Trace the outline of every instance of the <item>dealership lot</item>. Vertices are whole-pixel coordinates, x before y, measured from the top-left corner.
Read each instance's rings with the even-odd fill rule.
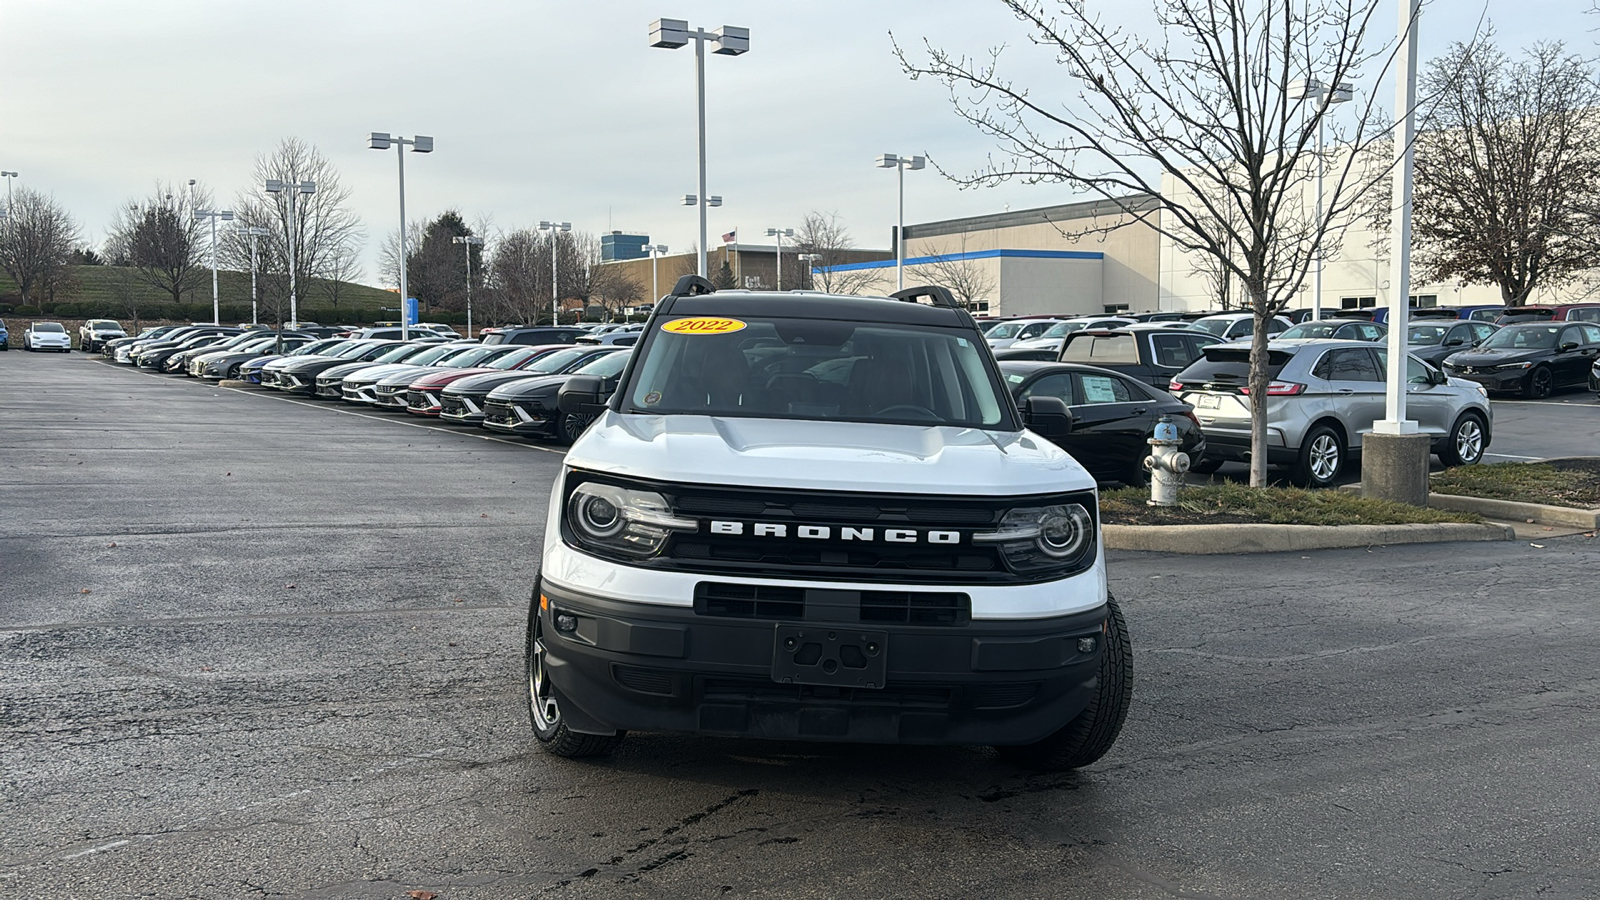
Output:
[[[1109,572],[1135,640],[1135,700],[1126,731],[1106,760],[1076,775],[1036,776],[998,762],[988,750],[775,744],[637,734],[614,759],[578,765],[534,749],[522,703],[521,628],[557,452],[381,414],[358,414],[114,368],[82,356],[0,356],[0,675],[0,884],[17,897],[397,897],[423,889],[443,898],[552,896],[1285,897],[1592,896],[1600,894],[1600,816],[1592,803],[1600,745],[1600,613],[1592,599],[1600,555],[1594,539],[1321,552],[1302,559],[1113,555]],[[1496,451],[1518,456],[1564,455],[1600,426],[1592,396],[1577,392],[1536,404],[1497,404]]]

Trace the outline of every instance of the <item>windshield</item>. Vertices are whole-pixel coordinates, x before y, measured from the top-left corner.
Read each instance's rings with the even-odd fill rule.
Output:
[[[1519,327],[1507,327],[1497,332],[1481,345],[1479,349],[1494,350],[1551,349],[1556,346],[1556,336],[1561,327],[1556,325],[1531,325]]]
[[[1330,338],[1335,336],[1335,332],[1345,323],[1331,322],[1306,322],[1291,327],[1282,332],[1279,337],[1283,339],[1299,339]]]
[[[373,346],[369,341],[349,341],[347,345],[332,349],[323,355],[344,359],[353,359],[367,352]]]
[[[240,345],[236,348],[239,352],[252,352],[264,349],[269,349],[275,345],[276,341],[275,337],[261,338],[260,337]]]
[[[1059,338],[1076,331],[1084,329],[1090,323],[1086,322],[1061,322],[1047,329],[1039,338]]]
[[[440,364],[445,367],[456,368],[468,368],[475,367],[481,362],[497,358],[512,349],[505,346],[477,346],[455,355]]]
[[[121,330],[121,326],[116,322],[111,320],[94,319],[89,321],[85,324],[92,330],[108,330],[112,329]]]
[[[524,367],[521,371],[534,373],[549,374],[560,372],[578,360],[588,357],[594,353],[594,347],[582,347],[561,350],[549,353],[539,358],[534,362]]]
[[[1025,322],[1007,322],[995,326],[988,331],[985,335],[986,338],[995,339],[1009,339],[1015,337],[1017,334],[1026,324]]]
[[[390,349],[371,361],[375,363],[393,363],[409,359],[418,355],[427,349],[427,345],[404,344]]]
[[[284,355],[293,356],[312,355],[317,354],[321,351],[336,346],[343,341],[336,339],[324,339],[326,340],[315,341],[289,351]]]
[[[1410,325],[1408,329],[1408,344],[1419,346],[1436,346],[1442,343],[1449,327],[1444,325]]]
[[[507,354],[487,364],[486,367],[501,370],[508,370],[517,368],[521,364],[546,352],[546,348],[534,347],[526,347]]]
[[[692,318],[659,323],[636,370],[626,401],[626,412],[650,414],[684,414],[994,428],[1012,427],[1002,386],[986,363],[991,355],[964,330],[895,324],[750,317],[742,320]],[[719,330],[695,332],[696,324],[720,325]]]
[[[59,333],[65,331],[64,327],[57,323],[47,322],[45,323],[37,323],[32,326],[33,331],[41,333]]]
[[[1234,320],[1230,318],[1203,318],[1190,323],[1192,328],[1205,331],[1218,336],[1224,335]]]
[[[621,375],[632,352],[617,352],[605,354],[577,369],[575,374],[591,375],[609,378]]]

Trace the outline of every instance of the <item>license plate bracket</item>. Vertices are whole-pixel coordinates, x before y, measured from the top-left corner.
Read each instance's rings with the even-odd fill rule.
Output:
[[[1213,409],[1220,407],[1220,398],[1214,395],[1206,394],[1201,394],[1196,399],[1196,407],[1204,409]]]
[[[777,624],[775,631],[772,678],[777,683],[877,689],[885,687],[887,667],[887,632],[858,629],[840,624],[817,625]]]

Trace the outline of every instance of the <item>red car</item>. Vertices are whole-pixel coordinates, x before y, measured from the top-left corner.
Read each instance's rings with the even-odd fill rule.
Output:
[[[445,386],[465,377],[501,371],[517,370],[531,364],[546,354],[559,350],[571,349],[571,344],[543,344],[518,348],[482,367],[464,368],[440,368],[420,376],[408,386],[406,411],[411,414],[435,417],[441,412],[440,393]]]

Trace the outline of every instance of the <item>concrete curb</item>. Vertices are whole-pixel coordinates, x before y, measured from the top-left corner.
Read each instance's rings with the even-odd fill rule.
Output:
[[[1149,526],[1103,525],[1103,537],[1106,549],[1192,554],[1225,554],[1285,552],[1384,545],[1465,541],[1499,541],[1516,539],[1513,529],[1506,525],[1451,523],[1426,523],[1422,524],[1325,526],[1303,525],[1242,524]]]
[[[1545,525],[1573,527],[1589,530],[1600,528],[1600,510],[1553,506],[1542,504],[1434,493],[1428,495],[1428,507],[1437,509],[1474,512],[1489,518],[1503,520],[1531,521]]]
[[[251,383],[240,380],[225,379],[218,382],[218,387],[229,388],[246,388],[254,386]]]

